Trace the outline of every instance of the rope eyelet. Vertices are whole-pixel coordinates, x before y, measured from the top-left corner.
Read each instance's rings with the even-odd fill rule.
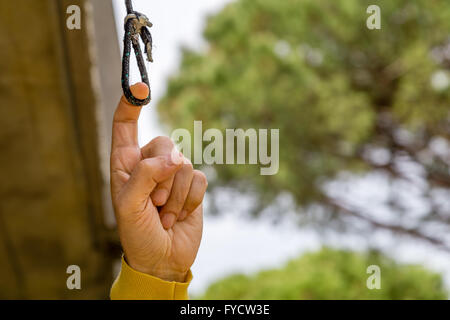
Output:
[[[150,32],[148,29],[153,25],[144,14],[134,11],[130,0],[124,0],[127,8],[127,16],[125,17],[124,26],[125,31],[124,36],[124,50],[122,60],[122,78],[121,80],[123,92],[125,97],[130,104],[137,106],[142,106],[148,104],[151,99],[150,83],[139,42],[139,37],[141,37],[145,47],[144,51],[147,55],[147,60],[153,63],[152,52],[152,37]],[[138,99],[134,97],[130,89],[129,80],[129,70],[131,46],[133,46],[142,81],[149,87],[149,96],[145,99]]]

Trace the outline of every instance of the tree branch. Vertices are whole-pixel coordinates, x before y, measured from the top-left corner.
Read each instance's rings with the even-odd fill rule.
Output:
[[[372,225],[374,227],[391,231],[395,233],[410,236],[427,242],[437,246],[446,251],[450,253],[450,248],[445,242],[440,239],[430,236],[426,235],[418,230],[411,228],[406,228],[399,225],[392,225],[377,221],[374,219],[368,216],[351,209],[344,205],[340,203],[335,199],[329,197],[325,197],[324,201],[328,206],[332,208],[339,213],[340,213],[355,217],[365,221]]]

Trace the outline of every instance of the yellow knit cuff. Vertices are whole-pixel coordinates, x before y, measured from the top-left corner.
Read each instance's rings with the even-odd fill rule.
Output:
[[[150,275],[139,272],[131,268],[122,257],[122,261],[121,270],[111,289],[110,296],[112,300],[188,300],[188,287],[192,279],[192,274],[189,270],[185,283],[166,281]]]

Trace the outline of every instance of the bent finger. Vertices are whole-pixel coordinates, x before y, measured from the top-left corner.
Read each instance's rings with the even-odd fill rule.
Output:
[[[191,163],[185,163],[180,170],[176,173],[173,184],[171,192],[166,204],[162,208],[160,213],[161,219],[162,224],[165,229],[170,229],[177,220],[180,213],[183,207],[189,191],[193,177],[193,167]]]
[[[121,199],[120,203],[127,208],[126,212],[139,212],[144,209],[150,194],[157,184],[166,179],[180,169],[183,163],[183,159],[181,156],[177,159],[160,156],[161,157],[150,158],[142,160],[138,163],[132,173],[130,178],[124,187],[120,195]]]
[[[180,153],[176,149],[173,142],[170,138],[164,136],[160,136],[155,138],[146,145],[141,148],[141,153],[144,158],[150,157],[161,156],[172,156],[173,152]],[[151,199],[155,206],[163,206],[167,201],[169,197],[172,187],[174,179],[174,176],[172,176],[167,179],[156,186],[151,195]]]
[[[207,179],[204,173],[198,170],[194,170],[194,173],[192,181],[189,192],[182,210],[179,216],[178,215],[178,220],[181,221],[185,219],[190,214],[202,203],[208,184]]]

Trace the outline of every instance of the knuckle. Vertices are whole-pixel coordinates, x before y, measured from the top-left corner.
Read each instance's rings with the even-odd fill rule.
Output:
[[[168,137],[166,136],[159,136],[155,138],[154,138],[141,149],[142,152],[145,157],[153,157],[162,155],[166,155],[170,154],[170,153],[175,146],[174,142]]]
[[[177,192],[173,192],[172,195],[172,199],[171,204],[175,206],[176,207],[182,206],[185,201],[187,197],[187,193],[186,190],[178,190]]]
[[[183,170],[190,171],[188,172],[193,171],[194,171],[193,166],[193,164],[189,162],[190,163],[184,163],[183,166]]]
[[[194,177],[195,175],[196,179],[198,179],[201,184],[207,186],[208,184],[207,178],[205,174],[201,171],[197,170],[194,171]]]
[[[168,137],[166,136],[158,136],[152,140],[152,143],[156,146],[168,146],[172,148],[174,145],[173,141]]]
[[[142,161],[141,159],[137,165],[137,169],[140,173],[145,174],[151,174],[153,170],[153,165],[154,159],[143,159]]]
[[[203,200],[203,193],[198,193],[199,192],[192,194],[192,195],[189,200],[186,204],[186,209],[191,212],[201,204]]]
[[[136,166],[139,171],[144,171],[144,172],[148,170],[149,166],[150,166],[147,160],[148,159],[143,159],[138,162],[137,166]]]
[[[146,166],[147,166],[145,161],[144,160],[140,160],[142,161],[139,161],[136,165],[134,170],[138,172],[139,173],[143,172],[144,170],[145,172]]]

